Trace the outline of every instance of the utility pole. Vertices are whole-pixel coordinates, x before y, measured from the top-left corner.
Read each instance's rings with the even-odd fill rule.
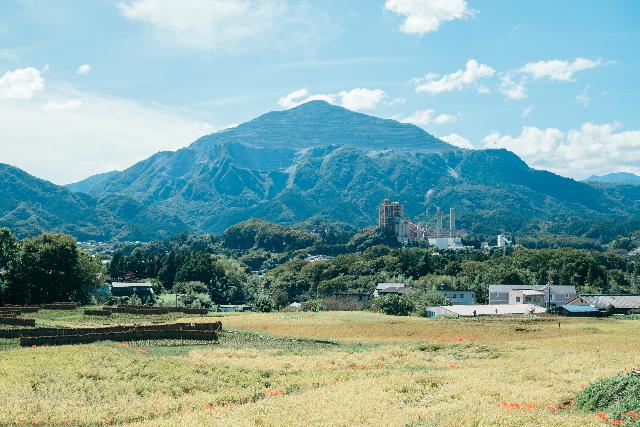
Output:
[[[551,307],[551,287],[553,283],[553,276],[551,271],[549,271],[547,285],[547,291],[548,295],[547,300],[547,311],[550,311]]]

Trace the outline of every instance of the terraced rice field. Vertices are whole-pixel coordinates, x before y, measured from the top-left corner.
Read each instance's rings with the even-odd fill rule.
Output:
[[[489,319],[441,320],[393,317],[370,313],[321,312],[317,313],[230,314],[220,317],[225,329],[219,344],[175,341],[94,344],[56,347],[17,348],[10,339],[0,343],[0,425],[124,425],[128,426],[279,425],[500,426],[606,426],[595,414],[579,412],[563,402],[574,397],[587,383],[640,365],[640,320],[558,319]],[[33,315],[39,324],[66,325],[140,322],[144,319],[124,315],[110,319],[86,318],[77,312],[61,313],[43,311]],[[160,320],[196,322],[211,318],[187,318],[171,315]]]

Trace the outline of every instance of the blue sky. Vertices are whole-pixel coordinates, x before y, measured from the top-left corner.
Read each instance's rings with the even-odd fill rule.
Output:
[[[197,136],[242,122],[270,110],[288,108],[307,99],[319,98],[373,115],[411,122],[448,141],[471,149],[505,147],[517,153],[532,166],[577,178],[614,171],[640,172],[640,23],[640,2],[635,1],[361,0],[341,1],[235,0],[6,1],[0,2],[0,160],[57,183],[67,183],[95,173],[124,168],[158,151],[186,146]]]

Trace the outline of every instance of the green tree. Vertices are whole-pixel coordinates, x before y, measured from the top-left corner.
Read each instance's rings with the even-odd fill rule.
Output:
[[[167,288],[173,288],[175,282],[175,278],[177,271],[177,263],[175,251],[171,251],[163,260],[162,264],[158,272],[158,278],[163,284]]]
[[[376,301],[376,306],[382,313],[399,316],[406,316],[412,313],[415,309],[415,304],[409,296],[405,295],[386,295],[379,297]]]
[[[15,236],[6,228],[0,228],[0,303],[4,303],[7,297],[8,288],[9,284],[8,281],[15,267],[18,254],[19,242]]]
[[[113,281],[119,281],[123,280],[126,273],[126,262],[125,258],[121,252],[117,251],[113,256],[109,264],[108,272],[110,276]]]
[[[31,304],[48,303],[63,301],[76,301],[84,303],[88,302],[92,293],[104,280],[103,269],[90,255],[78,249],[75,241],[71,236],[54,233],[46,233],[39,236],[25,240],[21,243],[14,274],[10,282],[8,295],[12,303],[27,303]]]

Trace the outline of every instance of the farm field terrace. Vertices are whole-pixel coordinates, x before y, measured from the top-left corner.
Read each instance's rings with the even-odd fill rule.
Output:
[[[0,340],[0,425],[124,425],[128,426],[277,425],[517,426],[607,426],[594,413],[583,413],[564,403],[591,382],[640,366],[640,320],[531,318],[515,319],[428,319],[413,317],[395,317],[363,312],[322,312],[318,313],[237,313],[206,317],[154,316],[155,320],[196,322],[207,320],[222,320],[224,329],[219,344],[180,341],[104,342],[95,344],[53,347],[18,348],[15,340]],[[43,311],[33,314],[39,325],[68,326],[140,322],[146,319],[123,314],[108,320],[83,316],[80,310],[64,312]]]

